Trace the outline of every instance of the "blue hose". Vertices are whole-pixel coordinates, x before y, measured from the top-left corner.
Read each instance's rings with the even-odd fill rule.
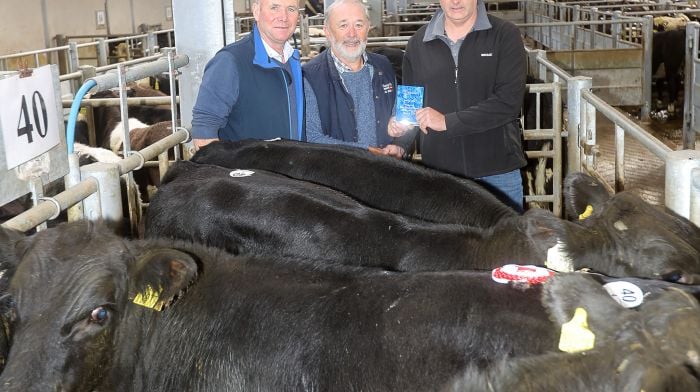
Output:
[[[80,104],[85,94],[97,84],[94,80],[88,80],[79,89],[72,103],[68,119],[66,131],[66,139],[68,154],[72,154],[74,145],[75,133],[75,126],[80,108]]]

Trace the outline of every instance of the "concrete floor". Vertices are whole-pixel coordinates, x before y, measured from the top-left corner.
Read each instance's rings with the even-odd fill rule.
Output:
[[[662,161],[631,138],[625,137],[625,168],[626,184],[625,189],[639,195],[648,202],[655,205],[664,205],[664,188],[665,166]],[[614,184],[614,149],[614,126],[610,121],[599,115],[597,121],[597,137],[600,153],[597,162],[597,170],[610,184]],[[654,120],[650,123],[636,122],[655,136],[665,144],[674,150],[682,149],[682,126],[681,119],[677,118],[662,122]]]

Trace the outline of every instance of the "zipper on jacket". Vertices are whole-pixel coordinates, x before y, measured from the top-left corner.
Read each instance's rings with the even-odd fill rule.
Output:
[[[457,85],[458,81],[458,66],[455,66],[455,70],[454,71],[455,77],[454,84]]]
[[[291,104],[288,85],[288,80],[287,82],[285,70],[281,67],[278,68],[282,74],[288,103],[288,112],[289,128],[289,132],[290,140],[295,140],[293,133],[292,121],[291,114]]]

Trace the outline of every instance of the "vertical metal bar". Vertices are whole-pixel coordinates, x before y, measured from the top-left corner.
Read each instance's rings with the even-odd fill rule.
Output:
[[[178,72],[175,68],[173,60],[175,54],[173,49],[168,49],[167,54],[168,63],[169,69],[169,82],[171,94],[170,93],[171,105],[171,126],[173,134],[177,129],[178,125],[177,121],[178,117],[178,109],[176,87],[176,77]],[[174,148],[173,147],[175,160],[181,160],[180,151],[178,147]],[[164,172],[160,173],[164,175]]]
[[[81,181],[81,173],[79,165],[79,158],[78,154],[74,152],[74,153],[68,155],[69,173],[64,178],[65,189],[69,189],[77,184]],[[68,221],[74,221],[83,219],[84,215],[84,207],[82,201],[68,208],[67,212],[68,216]]]
[[[98,38],[97,41],[98,43],[96,47],[97,55],[97,63],[99,67],[108,65],[108,47],[106,42],[104,38]]]
[[[128,121],[128,114],[126,86],[126,74],[127,66],[118,63],[117,70],[119,82],[121,116],[124,130],[123,153],[125,157],[129,155],[131,151],[130,142],[130,131]],[[134,236],[138,233],[138,229],[140,212],[140,200],[136,200],[134,187],[133,172],[131,171],[123,175],[126,177],[126,185],[128,208],[128,215],[131,232]]]
[[[643,100],[641,108],[640,117],[642,121],[649,121],[650,117],[652,89],[652,51],[653,29],[653,17],[650,15],[646,15],[644,24],[643,25],[643,73],[642,94]]]
[[[586,161],[586,166],[592,170],[597,170],[596,161],[596,155],[597,151],[596,140],[596,116],[597,110],[594,105],[590,104],[586,102],[585,108],[586,110],[584,114],[586,119],[585,134],[585,149],[584,149]]]
[[[39,199],[44,196],[43,189],[43,184],[42,180],[40,176],[32,176],[29,180],[28,184],[30,189],[33,205],[33,206],[37,206],[39,203]],[[44,222],[35,227],[38,232],[47,228],[47,224],[48,223]]]
[[[616,123],[615,125],[615,192],[622,192],[625,188],[625,169],[624,165],[625,159],[625,136],[624,129]]]
[[[68,63],[69,73],[75,72],[79,70],[79,64],[77,42],[68,42],[69,47],[68,52],[69,59]],[[75,94],[80,87],[80,82],[76,79],[71,79],[72,93]]]
[[[618,48],[619,42],[621,38],[622,28],[622,24],[618,23],[613,23],[611,27],[612,39],[612,48],[614,49]],[[621,18],[622,12],[618,10],[613,12],[612,21],[619,21]]]
[[[592,79],[587,77],[572,77],[567,84],[567,104],[568,133],[567,146],[568,156],[567,173],[571,173],[581,171],[581,156],[580,131],[584,129],[582,123],[585,119],[582,115],[582,107],[581,90],[590,89],[592,85]]]
[[[684,101],[683,124],[683,149],[695,150],[695,140],[696,136],[695,131],[692,126],[693,123],[695,98],[693,92],[695,91],[694,87],[697,76],[695,72],[696,71],[695,60],[697,58],[698,46],[698,41],[700,26],[699,22],[690,22],[686,28],[686,44],[684,74]]]
[[[553,168],[553,177],[552,181],[553,199],[552,211],[557,217],[562,217],[562,171],[562,141],[561,137],[562,129],[562,116],[561,87],[560,83],[554,83],[554,89],[552,93],[553,137],[553,149],[554,155],[552,164]]]

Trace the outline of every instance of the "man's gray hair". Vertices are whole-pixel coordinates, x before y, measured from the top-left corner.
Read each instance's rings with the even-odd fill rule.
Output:
[[[335,7],[341,4],[356,4],[361,5],[364,9],[365,17],[369,22],[370,18],[368,8],[361,0],[336,0],[324,10],[324,23],[326,26],[329,22],[331,14]]]

